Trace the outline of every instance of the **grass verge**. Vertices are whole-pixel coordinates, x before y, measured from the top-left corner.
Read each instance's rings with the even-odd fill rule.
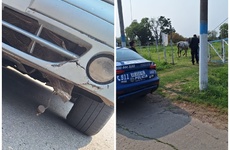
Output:
[[[208,63],[208,86],[207,90],[201,91],[199,89],[199,65],[192,65],[191,61],[191,57],[190,50],[188,50],[188,57],[183,56],[179,58],[177,55],[177,51],[176,47],[170,48],[172,47],[165,47],[166,53],[166,59],[164,56],[164,48],[159,47],[158,51],[153,47],[147,47],[145,48],[137,48],[138,51],[142,56],[155,62],[157,65],[158,76],[160,77],[160,84],[159,88],[156,92],[163,96],[168,98],[174,101],[184,101],[193,103],[197,104],[201,104],[217,108],[220,112],[227,113],[228,109],[228,64],[214,63]],[[172,61],[172,56],[174,57],[174,61]],[[174,64],[171,63],[174,62]]]

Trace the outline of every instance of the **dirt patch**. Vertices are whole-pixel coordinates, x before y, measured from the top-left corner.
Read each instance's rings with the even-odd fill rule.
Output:
[[[228,130],[228,115],[227,113],[223,113],[221,112],[216,108],[210,106],[202,105],[200,103],[200,105],[187,102],[181,102],[175,101],[177,102],[173,102],[173,104],[188,112],[191,116],[200,120],[200,121],[212,124],[214,126],[219,129]]]
[[[172,101],[159,95],[154,93],[155,94],[148,94],[146,97],[146,102],[153,103],[160,103],[160,106],[167,108],[167,110],[171,111],[174,113],[178,113],[186,115],[188,115],[197,119],[198,119],[204,123],[208,123],[219,129],[228,130],[228,114],[226,113],[221,112],[216,108],[209,106],[199,104],[194,104],[189,102],[181,101]]]

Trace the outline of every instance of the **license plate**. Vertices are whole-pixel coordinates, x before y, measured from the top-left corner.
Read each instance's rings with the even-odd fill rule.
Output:
[[[140,71],[136,72],[130,73],[131,77],[136,78],[145,78],[146,74],[145,75],[145,71]]]
[[[130,75],[133,80],[133,81],[138,82],[136,81],[140,81],[148,77],[148,75],[144,72],[146,71],[140,71],[136,72],[130,73]]]
[[[146,71],[136,71],[138,72],[133,72],[129,74],[125,74],[119,75],[117,76],[117,80],[121,82],[122,83],[127,83],[128,81],[133,82],[137,82],[142,80],[148,77],[148,75],[144,72]]]

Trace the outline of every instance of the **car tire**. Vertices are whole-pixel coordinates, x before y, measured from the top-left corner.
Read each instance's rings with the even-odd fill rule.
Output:
[[[91,136],[97,134],[104,126],[108,121],[112,115],[114,110],[113,111],[113,107],[108,106],[102,101],[100,102],[92,99],[92,98],[81,95],[78,95],[78,98],[76,99],[72,108],[67,116],[67,121],[68,123],[79,131],[87,135]]]

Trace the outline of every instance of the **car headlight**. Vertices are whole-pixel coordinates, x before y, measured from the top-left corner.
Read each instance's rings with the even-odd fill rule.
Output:
[[[100,54],[91,58],[87,65],[87,70],[86,68],[87,74],[87,76],[94,82],[98,84],[107,84],[113,82],[114,78],[114,56],[109,54]]]

